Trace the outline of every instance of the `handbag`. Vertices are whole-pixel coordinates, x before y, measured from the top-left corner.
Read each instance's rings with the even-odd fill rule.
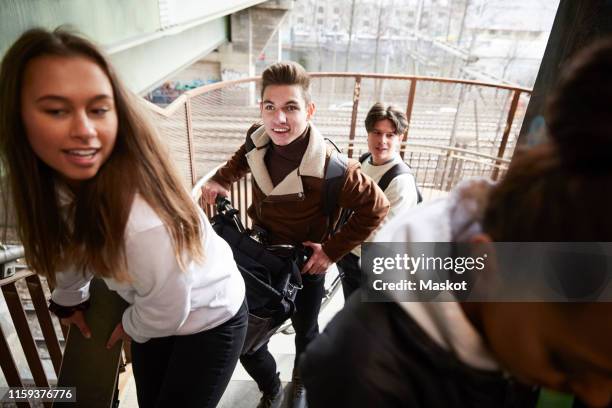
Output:
[[[265,240],[265,231],[259,228],[255,231],[245,229],[240,221],[239,214],[225,197],[219,197],[216,202],[217,214],[210,220],[213,228],[231,247],[236,264],[245,281],[246,295],[249,312],[247,332],[242,354],[251,354],[258,350],[295,311],[295,298],[302,285],[300,270],[308,253],[302,248],[297,248],[291,245],[266,245]]]

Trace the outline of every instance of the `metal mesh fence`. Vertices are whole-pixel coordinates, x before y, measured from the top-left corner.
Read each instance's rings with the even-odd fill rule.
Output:
[[[187,185],[191,186],[195,180],[195,174],[192,182],[190,153],[189,145],[187,116],[186,111],[185,104],[182,104],[168,116],[162,115],[156,112],[152,112],[153,118],[156,123],[161,138],[168,150],[168,152]]]
[[[226,161],[240,146],[244,142],[246,132],[252,124],[258,121],[260,115],[256,88],[254,83],[245,83],[214,90],[195,96],[191,100],[191,107],[193,134],[194,153],[196,173],[201,177],[218,165]]]
[[[475,176],[498,177],[503,174],[514,149],[530,93],[523,89],[516,108],[511,107],[515,90],[473,83],[460,83],[450,80],[402,77],[388,77],[351,74],[314,74],[311,83],[311,95],[317,106],[313,122],[323,135],[356,158],[367,150],[367,137],[364,122],[368,110],[377,101],[393,104],[410,116],[408,144],[403,145],[405,161],[412,167],[419,184],[424,189],[426,198],[440,195],[449,190],[462,179]],[[191,114],[188,122],[184,107],[160,122],[167,139],[172,143],[171,150],[185,175],[189,175],[187,130],[190,124],[195,178],[201,178],[229,159],[243,142],[248,128],[260,120],[259,104],[260,86],[256,77],[207,87],[186,93]],[[505,149],[501,157],[497,159],[511,111],[513,119],[507,133]],[[247,185],[233,191],[236,199],[247,200]],[[414,96],[410,97],[411,86],[414,86]]]
[[[450,148],[459,148],[496,157],[503,138],[514,91],[488,86],[418,78],[376,77],[365,75],[335,75],[314,74],[311,83],[312,98],[318,107],[313,122],[325,137],[330,139],[347,153],[352,145],[351,157],[357,157],[367,149],[364,121],[369,109],[377,100],[392,104],[411,115],[408,142]],[[252,124],[259,121],[259,83],[255,78],[188,92],[191,116],[193,165],[196,179],[205,175],[228,159],[244,141],[245,133]],[[184,108],[180,108],[171,117],[161,121],[162,132],[171,144],[170,149],[185,175],[189,174],[190,165],[184,162],[189,159],[187,128],[188,123]],[[523,91],[507,139],[503,158],[511,157],[525,112],[528,95]],[[466,164],[452,172],[437,170],[438,177],[478,175],[490,175],[494,161],[486,166],[482,163]],[[423,181],[444,189],[450,184],[431,180],[432,160],[427,160],[427,179]],[[449,158],[438,155],[437,165],[446,168]],[[414,102],[409,99],[411,82],[416,80]],[[409,163],[414,155],[407,151],[405,157]],[[353,113],[354,102],[359,108]],[[454,158],[460,161],[463,156]]]

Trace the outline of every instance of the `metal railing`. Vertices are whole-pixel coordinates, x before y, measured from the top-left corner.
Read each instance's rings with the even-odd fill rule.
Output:
[[[9,387],[22,387],[27,386],[48,387],[55,384],[60,371],[62,359],[62,349],[61,345],[64,341],[65,332],[59,336],[47,306],[48,289],[45,281],[40,279],[39,276],[25,269],[25,265],[20,264],[15,273],[0,280],[0,286],[8,312],[8,316],[3,315],[3,322],[0,326],[0,366],[4,375],[4,379]],[[11,251],[5,249],[0,251],[0,268],[4,269],[10,262],[14,268],[15,262],[24,255],[21,248],[13,247]],[[18,407],[30,407],[30,402],[18,402]],[[45,360],[51,362],[51,367],[45,368]],[[24,373],[25,365],[29,369],[29,373]],[[50,402],[44,405],[51,407]],[[25,358],[25,362],[21,362],[21,358]],[[10,324],[7,317],[10,316]]]
[[[453,187],[463,179],[475,177],[491,177],[496,172],[499,178],[504,176],[510,160],[457,147],[454,148],[408,142],[401,144],[405,153],[404,159],[411,167],[425,201],[445,196]],[[230,198],[235,208],[240,211],[241,220],[247,227],[251,228],[251,221],[246,215],[246,210],[252,202],[251,183],[251,175],[248,174],[240,180],[234,183],[230,189]],[[192,195],[208,215],[214,214],[214,207],[206,204],[201,197],[201,188],[219,166],[216,166],[206,175],[199,179],[197,183],[192,187]],[[348,143],[357,157],[367,151],[367,144],[363,141]]]
[[[59,386],[76,388],[76,403],[64,403],[72,406],[108,408],[117,400],[117,390],[123,388],[124,382],[119,383],[117,377],[121,361],[130,361],[128,352],[122,360],[120,344],[108,351],[104,346],[113,328],[120,319],[125,305],[116,293],[110,292],[101,280],[93,279],[90,290],[92,302],[85,318],[92,331],[92,338],[86,341],[77,330],[71,331],[50,314],[47,302],[51,289],[46,280],[26,269],[26,265],[19,262],[23,255],[23,248],[13,246],[10,251],[0,250],[0,270],[8,264],[12,267],[17,266],[16,271],[0,280],[0,285],[5,303],[0,303],[0,364],[4,382],[9,387],[42,387]],[[19,407],[40,406],[38,401],[20,401],[15,404]],[[64,406],[59,403],[44,402],[43,407]],[[8,313],[3,312],[5,304]],[[0,387],[4,384],[0,378]]]
[[[453,149],[466,150],[461,155],[485,155],[491,171],[485,175],[498,179],[512,155],[530,94],[530,89],[506,85],[456,79],[412,76],[347,73],[312,73],[311,88],[312,98],[317,104],[317,112],[312,121],[325,137],[329,138],[342,148],[351,158],[357,155],[356,146],[365,145],[366,137],[363,121],[370,106],[377,101],[385,101],[404,109],[409,120],[409,127],[403,139],[402,157],[415,168],[410,151],[413,145],[446,149],[447,161],[459,160]],[[259,78],[254,77],[212,84],[186,92],[165,109],[147,103],[158,125],[161,134],[187,183],[192,186],[212,169],[227,160],[244,141],[245,133],[251,124],[259,121]],[[447,167],[444,177],[457,177]],[[455,184],[438,180],[439,184],[451,187]]]

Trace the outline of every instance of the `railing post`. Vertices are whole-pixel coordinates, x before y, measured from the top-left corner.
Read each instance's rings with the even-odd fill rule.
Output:
[[[360,98],[361,82],[361,76],[356,76],[355,81],[353,97],[353,107],[351,121],[351,125],[349,137],[349,146],[347,154],[350,159],[353,154],[353,143],[355,138],[356,128],[356,123],[358,111],[359,102]]]
[[[416,86],[417,78],[411,80],[408,96],[407,106],[406,113],[407,122],[408,124],[405,132],[402,141],[400,154],[402,159],[404,159],[407,140],[411,122],[411,116],[413,111],[414,99],[415,101]]]
[[[513,97],[508,114],[504,131],[498,152],[497,156],[500,160],[503,158],[511,129],[521,93],[520,89],[513,92]],[[497,180],[499,173],[499,165],[502,163],[498,160],[495,162],[496,166],[493,171],[492,176],[492,180]]]
[[[193,133],[192,118],[191,101],[191,97],[187,97],[185,104],[185,109],[187,130],[188,146],[189,159],[191,182],[191,188],[195,185],[197,178],[195,168],[194,160],[195,154],[194,155]]]
[[[10,387],[24,387],[20,377],[16,363],[13,358],[10,348],[5,335],[1,327],[0,328],[0,367],[5,377],[7,385]],[[31,406],[29,402],[17,402],[16,404],[18,408],[30,408]]]
[[[7,341],[7,337],[4,332],[0,325],[0,368],[1,368],[7,383],[8,387],[22,387],[23,385],[16,363],[12,355],[11,351],[10,346]]]
[[[19,339],[32,374],[34,382],[38,387],[47,387],[49,386],[37,348],[32,333],[28,324],[27,318],[14,281],[1,287],[2,291],[17,333]]]
[[[48,309],[45,297],[40,279],[38,275],[32,275],[25,278],[30,294],[47,348],[56,374],[59,374],[62,358],[62,354],[57,335],[55,331],[50,313]]]

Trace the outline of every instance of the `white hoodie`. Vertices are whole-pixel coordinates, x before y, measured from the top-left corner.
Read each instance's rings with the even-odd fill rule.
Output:
[[[245,296],[244,282],[233,259],[232,251],[226,242],[216,234],[203,212],[199,210],[203,227],[204,261],[200,264],[187,259],[184,270],[180,268],[175,256],[171,237],[162,221],[146,201],[137,194],[134,199],[124,235],[128,272],[132,280],[128,283],[109,278],[104,279],[109,289],[114,290],[131,305],[123,313],[122,321],[125,332],[134,340],[142,344],[151,338],[191,334],[217,327],[235,315],[241,306]],[[52,294],[52,301],[63,306],[73,306],[83,302],[89,298],[89,284],[93,274],[84,275],[75,269],[71,268],[56,274],[57,286]]]

